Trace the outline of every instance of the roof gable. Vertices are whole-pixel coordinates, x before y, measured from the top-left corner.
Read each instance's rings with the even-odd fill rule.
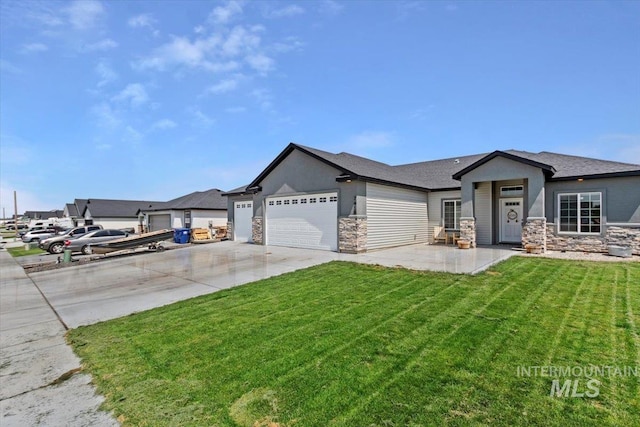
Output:
[[[466,167],[453,174],[453,179],[459,180],[466,174],[498,157],[502,157],[514,161],[541,169],[545,175],[550,176],[556,172],[553,166],[525,157],[516,155],[508,152],[497,150],[483,157]]]

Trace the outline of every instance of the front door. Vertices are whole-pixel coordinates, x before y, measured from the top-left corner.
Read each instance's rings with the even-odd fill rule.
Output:
[[[522,235],[522,218],[523,214],[522,203],[523,203],[522,199],[511,198],[507,199],[500,199],[500,203],[501,207],[500,212],[500,241],[507,243],[521,243]]]

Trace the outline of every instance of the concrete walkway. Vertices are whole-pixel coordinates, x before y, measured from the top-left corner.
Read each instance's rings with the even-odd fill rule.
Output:
[[[103,399],[96,395],[89,375],[83,374],[69,375],[80,368],[80,362],[64,339],[66,329],[31,280],[22,269],[6,251],[0,251],[0,423],[3,427],[12,426],[114,426],[119,424],[108,414],[97,409]]]
[[[462,250],[449,246],[415,245],[355,255],[322,251],[262,246],[232,242],[190,246],[158,253],[151,253],[108,259],[94,263],[26,275],[16,261],[5,251],[0,251],[0,385],[1,426],[47,425],[84,426],[109,426],[118,424],[110,415],[97,409],[102,400],[95,392],[88,375],[75,373],[81,363],[64,341],[66,329],[115,318],[334,260],[338,260],[422,270],[448,271],[458,273],[476,273],[515,254],[514,251],[492,248]]]

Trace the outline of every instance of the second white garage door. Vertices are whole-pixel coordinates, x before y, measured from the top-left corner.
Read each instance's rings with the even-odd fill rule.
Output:
[[[165,229],[171,229],[171,214],[149,214],[149,231],[157,231]]]
[[[337,225],[338,203],[337,193],[323,193],[283,197],[271,197],[266,199],[266,244],[271,245],[337,251]]]

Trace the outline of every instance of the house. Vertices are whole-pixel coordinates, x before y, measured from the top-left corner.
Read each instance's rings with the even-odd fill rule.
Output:
[[[49,211],[25,211],[23,216],[32,220],[35,219],[62,218],[63,216],[63,210],[51,210]]]
[[[84,225],[84,220],[82,217],[82,213],[85,208],[87,203],[87,199],[75,199],[73,203],[69,203],[65,204],[63,211],[63,217],[67,217],[72,219],[75,225]]]
[[[145,223],[150,231],[172,228],[207,228],[227,226],[227,198],[220,189],[211,189],[206,191],[195,192],[166,202],[150,204],[139,211],[145,216]]]
[[[611,243],[632,246],[634,254],[640,254],[640,165],[616,162],[547,152],[534,153],[510,150],[394,166],[346,153],[332,153],[291,143],[249,185],[228,192],[229,227],[234,240],[247,240],[255,243],[356,253],[381,248],[420,243],[432,243],[434,230],[442,228],[470,241],[472,246],[506,243],[512,245],[538,244],[544,249],[604,252]]]
[[[98,199],[87,199],[84,209],[80,212],[80,217],[86,225],[97,224],[101,225],[105,228],[116,229],[127,229],[132,228],[138,231],[142,219],[138,214],[140,210],[151,205],[158,204],[162,202],[150,201],[124,200]]]

